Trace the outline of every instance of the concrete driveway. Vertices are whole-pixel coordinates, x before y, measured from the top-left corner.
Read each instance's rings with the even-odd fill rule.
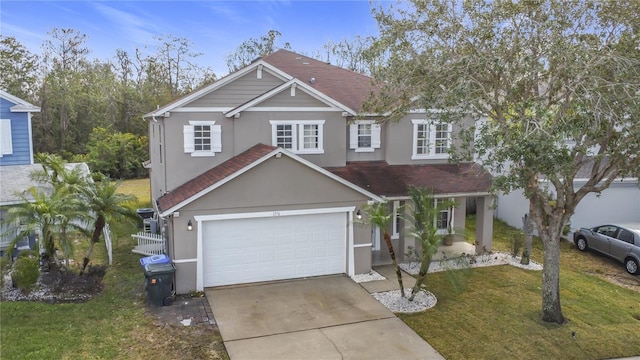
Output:
[[[403,322],[371,296],[366,290],[346,276],[328,276],[314,278],[243,286],[207,289],[206,294],[231,360],[254,359],[441,359],[444,358]]]

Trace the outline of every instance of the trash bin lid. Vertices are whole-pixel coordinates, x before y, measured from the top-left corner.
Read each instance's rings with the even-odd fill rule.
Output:
[[[163,263],[170,263],[171,261],[169,257],[165,254],[160,254],[162,255],[156,255],[140,258],[140,262],[143,267],[148,264]]]
[[[175,272],[175,267],[170,263],[152,263],[144,265],[145,273],[146,276],[150,276],[162,274],[173,273]]]

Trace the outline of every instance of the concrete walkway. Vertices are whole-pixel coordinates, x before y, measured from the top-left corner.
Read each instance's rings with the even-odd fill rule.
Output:
[[[345,276],[327,276],[314,278],[244,286],[206,289],[206,296],[211,306],[227,351],[232,360],[257,359],[445,359],[403,322],[377,301],[362,287]]]

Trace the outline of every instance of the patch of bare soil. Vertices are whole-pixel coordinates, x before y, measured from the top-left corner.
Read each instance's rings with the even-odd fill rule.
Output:
[[[57,271],[42,273],[37,281],[29,291],[23,291],[13,286],[10,275],[6,275],[4,285],[0,294],[2,301],[36,301],[52,303],[61,302],[84,302],[90,300],[100,293],[104,287],[102,280],[106,272],[106,266],[98,265],[100,266],[89,266],[85,274],[81,276],[77,273],[72,271]]]
[[[623,271],[619,272],[607,272],[603,274],[594,274],[597,276],[611,283],[630,289],[635,291],[640,292],[640,276],[636,275],[635,276]]]

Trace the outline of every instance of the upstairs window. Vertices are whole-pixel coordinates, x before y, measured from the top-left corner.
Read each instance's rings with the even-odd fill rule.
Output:
[[[275,125],[276,130],[276,137],[275,146],[277,146],[286,149],[293,149],[293,145],[295,142],[295,134],[293,130],[294,125],[290,124],[282,124],[278,125]]]
[[[211,125],[196,125],[192,128],[194,128],[194,137],[193,135],[194,142],[194,148],[195,152],[211,152]]]
[[[183,127],[184,143],[184,153],[190,153],[192,157],[207,156],[215,156],[215,153],[222,152],[221,125],[215,125],[215,121],[190,121],[189,124]]]
[[[350,125],[350,148],[355,150],[357,152],[373,152],[376,148],[380,148],[381,143],[380,138],[380,125],[375,123],[373,120],[360,120]]]
[[[448,158],[448,154],[451,144],[451,134],[452,128],[451,124],[438,122],[430,120],[416,120],[412,120],[413,126],[413,150],[412,159]]]
[[[286,149],[298,154],[320,154],[324,153],[323,144],[323,130],[324,120],[295,121],[283,120],[273,120],[269,122],[272,126],[272,145]]]

